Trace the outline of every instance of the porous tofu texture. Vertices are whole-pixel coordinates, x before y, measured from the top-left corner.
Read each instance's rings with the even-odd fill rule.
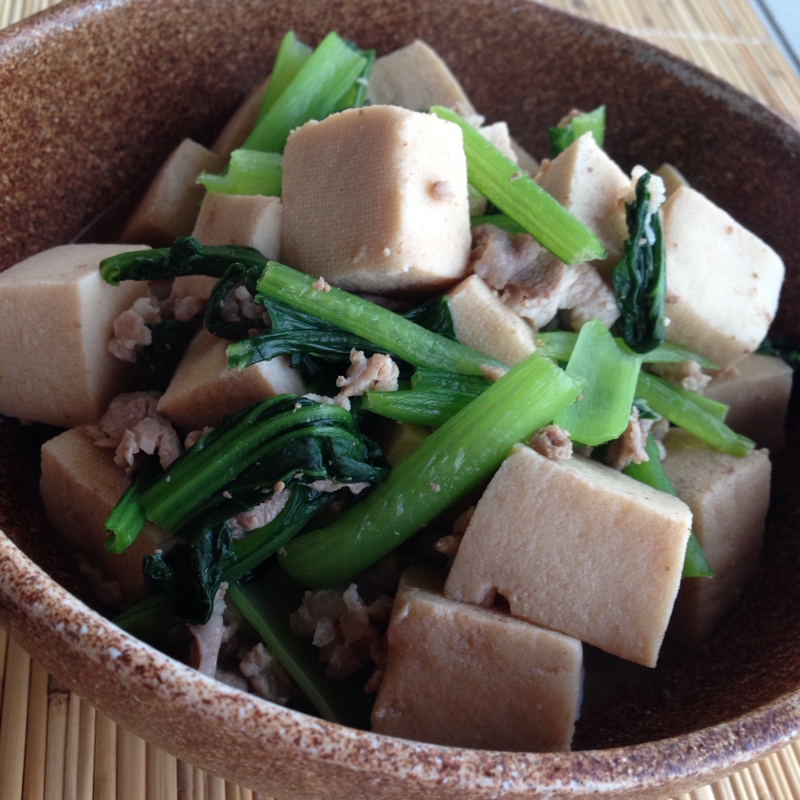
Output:
[[[443,745],[512,751],[554,751],[569,750],[580,700],[582,659],[581,642],[513,618],[498,610],[484,609],[446,599],[442,594],[442,578],[436,570],[415,566],[403,573],[388,631],[388,663],[372,714],[372,730],[389,735]]]
[[[409,45],[377,59],[372,68],[366,98],[374,105],[393,105],[420,112],[427,112],[433,104],[451,108],[463,116],[474,115],[476,112],[464,91],[446,64],[432,48],[421,40],[416,40]]]
[[[668,454],[662,465],[680,498],[689,505],[693,514],[693,531],[699,540],[713,573],[713,578],[686,578],[682,580],[669,629],[670,636],[687,645],[698,646],[713,632],[727,612],[737,601],[757,570],[770,494],[771,465],[766,451],[755,450],[743,459],[718,452],[687,432],[673,427],[663,441]]]
[[[239,412],[255,402],[283,393],[303,395],[306,390],[299,372],[289,366],[289,358],[284,356],[252,365],[241,370],[227,368],[226,349],[229,342],[213,335],[203,328],[193,338],[166,391],[159,400],[157,410],[165,416],[177,427],[187,432],[201,429],[206,426],[218,427],[225,417]]]
[[[707,357],[724,369],[756,349],[766,335],[776,311],[784,273],[783,261],[771,248],[705,197],[691,188],[682,187],[674,193],[662,208],[663,234],[666,256],[667,283],[666,312],[670,321],[665,337]]]
[[[772,452],[777,452],[785,447],[785,425],[793,378],[793,369],[780,358],[754,353],[738,361],[730,368],[719,373],[704,389],[705,395],[729,406],[726,422],[733,430],[750,438],[760,446],[768,448]]]
[[[125,281],[117,288],[105,283],[99,274],[99,264],[102,259],[127,251],[145,248],[126,245],[90,245],[82,244],[56,247],[33,256],[0,274],[0,414],[65,427],[98,421],[112,398],[126,389],[132,366],[118,360],[108,352],[107,345],[115,318],[148,291],[145,282]]]
[[[465,274],[471,244],[466,164],[460,127],[435,117],[390,106],[372,106],[333,114],[321,122],[311,121],[290,134],[284,154],[282,194],[284,209],[281,230],[281,257],[287,264],[344,289],[380,293],[427,291],[446,288]]]
[[[606,277],[611,269],[620,259],[628,232],[625,216],[624,198],[630,187],[630,179],[596,142],[591,133],[586,132],[548,164],[543,163],[542,170],[537,177],[538,184],[596,234],[609,254],[602,263]]]
[[[532,328],[502,302],[494,291],[478,275],[471,275],[449,292],[448,297],[458,340],[463,344],[498,359],[512,367],[536,350]]]
[[[594,461],[576,455],[565,461],[553,461],[519,444],[502,465],[478,503],[447,580],[445,593],[450,599],[491,606],[497,592],[508,601],[512,615],[580,639],[613,654],[647,666],[654,667],[679,585],[692,516],[685,503]]]
[[[204,187],[196,183],[197,176],[203,172],[218,173],[225,167],[225,159],[190,139],[184,139],[163,164],[125,228],[121,237],[122,242],[143,242],[155,247],[170,246],[175,238],[190,235],[194,226],[205,191]]]
[[[222,193],[209,192],[205,196],[192,235],[203,245],[224,245],[229,244],[253,247],[269,259],[278,260],[280,251],[280,232],[282,212],[281,198],[275,197],[230,195]]]
[[[75,555],[78,565],[92,584],[98,597],[109,605],[124,608],[141,599],[147,592],[142,570],[142,558],[163,545],[166,537],[161,529],[147,521],[133,543],[121,554],[108,553],[103,545],[108,535],[104,522],[130,481],[123,470],[114,463],[114,450],[98,448],[82,426],[65,432],[45,443],[42,448],[40,491],[47,516],[52,526]]]

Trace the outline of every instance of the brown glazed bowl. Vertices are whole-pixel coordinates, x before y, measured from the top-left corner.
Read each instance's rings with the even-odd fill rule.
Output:
[[[572,107],[608,107],[607,149],[624,168],[670,160],[701,190],[772,245],[786,260],[787,278],[775,330],[800,338],[800,133],[721,81],[643,42],[524,0],[235,0],[76,0],[0,33],[0,269],[46,247],[72,240],[104,210],[141,189],[165,155],[187,134],[208,143],[235,106],[268,70],[282,34],[290,28],[312,43],[332,29],[383,54],[420,36],[440,50],[488,121],[507,120],[513,133],[538,157],[546,154],[545,129]],[[678,795],[770,753],[800,733],[800,545],[796,529],[798,458],[791,447],[775,464],[775,487],[761,575],[752,591],[715,640],[695,654],[665,648],[660,665],[590,720],[579,722],[573,754],[513,754],[423,745],[349,729],[276,706],[216,683],[133,639],[93,610],[48,532],[36,493],[35,450],[18,424],[2,420],[0,427],[0,584],[0,623],[57,677],[120,723],[180,758],[278,798],[531,798],[620,797],[644,799]]]

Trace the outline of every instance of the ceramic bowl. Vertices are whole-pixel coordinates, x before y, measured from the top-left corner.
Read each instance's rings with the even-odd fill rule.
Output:
[[[420,36],[439,49],[488,120],[507,119],[512,131],[534,154],[546,154],[545,129],[570,108],[608,105],[607,149],[624,168],[670,160],[700,189],[773,246],[786,259],[787,277],[775,330],[800,337],[800,136],[796,130],[739,92],[668,54],[603,27],[522,0],[338,0],[334,2],[295,0],[80,0],[67,3],[0,34],[0,147],[3,212],[0,221],[0,269],[46,247],[69,241],[119,198],[139,190],[162,159],[186,134],[207,142],[248,90],[268,71],[282,33],[291,28],[312,43],[332,29],[383,54]],[[422,745],[352,730],[281,708],[215,683],[129,637],[93,610],[48,533],[36,495],[35,452],[15,422],[0,423],[0,621],[47,669],[116,721],[185,760],[278,798],[571,798],[593,796],[655,798],[679,794],[765,755],[800,733],[800,552],[794,490],[800,469],[792,450],[779,459],[762,571],[753,591],[711,644],[693,655],[667,650],[657,671],[596,719],[579,723],[575,753],[513,754]]]

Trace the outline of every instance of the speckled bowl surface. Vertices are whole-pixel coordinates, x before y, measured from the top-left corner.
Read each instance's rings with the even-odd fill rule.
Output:
[[[537,5],[511,0],[392,0],[235,0],[81,0],[67,3],[0,34],[0,269],[38,250],[73,239],[105,210],[141,189],[163,158],[185,134],[207,142],[250,88],[268,71],[282,33],[293,27],[304,40],[317,42],[331,28],[383,54],[420,36],[442,53],[488,121],[503,119],[535,156],[546,154],[545,128],[573,106],[590,108],[606,102],[609,120],[607,150],[623,167],[672,161],[700,189],[771,244],[787,262],[787,278],[775,330],[800,338],[800,133],[738,92],[674,57],[615,32]],[[796,488],[800,465],[793,446],[776,461],[774,494],[761,573],[752,592],[709,646],[691,654],[665,647],[659,667],[603,712],[579,723],[573,754],[511,754],[421,745],[342,727],[283,709],[215,683],[127,636],[92,609],[57,545],[49,538],[36,491],[35,448],[15,422],[0,421],[0,558],[0,621],[56,676],[131,730],[192,763],[280,798],[448,798],[616,796],[645,799],[679,794],[761,757],[800,733],[800,557]]]

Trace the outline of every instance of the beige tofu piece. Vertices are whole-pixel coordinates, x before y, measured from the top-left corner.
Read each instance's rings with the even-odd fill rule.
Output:
[[[227,161],[233,151],[241,147],[252,131],[257,121],[261,105],[269,83],[269,77],[248,95],[224,127],[211,147],[212,152],[218,155]]]
[[[718,452],[687,432],[673,427],[663,440],[668,454],[662,465],[680,498],[689,505],[693,514],[693,531],[700,542],[713,573],[713,578],[686,578],[682,580],[669,628],[670,636],[689,646],[699,646],[715,629],[721,620],[736,602],[757,571],[770,492],[771,465],[766,450],[755,450],[744,459]]]
[[[177,427],[185,431],[199,430],[206,426],[218,427],[226,417],[239,412],[258,401],[284,393],[303,395],[306,390],[299,372],[289,366],[289,356],[284,356],[252,365],[241,370],[227,368],[226,348],[230,342],[214,336],[203,327],[193,338],[169,385],[159,401],[157,409]]]
[[[205,196],[192,235],[203,245],[221,245],[230,244],[252,247],[260,251],[266,258],[278,260],[280,249],[280,232],[282,212],[281,198],[275,197],[231,195],[209,191]]]
[[[691,512],[683,502],[594,461],[576,455],[565,461],[549,460],[523,445],[517,445],[496,474],[478,504],[447,579],[445,595],[454,600],[491,606],[497,592],[508,601],[512,615],[588,642],[612,654],[648,666],[654,666],[678,590],[691,523]]]
[[[394,105],[414,111],[428,112],[431,106],[439,105],[451,108],[463,116],[476,114],[475,109],[457,80],[441,57],[427,43],[416,39],[412,44],[377,59],[372,68],[366,97],[373,105]]]
[[[518,162],[517,155],[512,143],[507,123],[502,121],[480,127],[479,132],[505,156],[514,163]]]
[[[654,174],[662,178],[665,188],[667,198],[671,197],[676,191],[682,187],[690,187],[689,183],[683,174],[672,164],[666,162],[657,169]]]
[[[126,281],[118,288],[105,283],[99,274],[99,264],[102,259],[127,251],[146,248],[142,246],[73,244],[53,248],[31,257],[0,274],[0,413],[33,421],[66,427],[97,421],[113,397],[126,389],[132,366],[116,359],[108,352],[107,345],[115,318],[148,291],[146,282]]]
[[[201,172],[219,173],[225,166],[225,159],[190,139],[184,139],[163,164],[124,230],[121,238],[123,242],[144,242],[155,247],[170,246],[175,238],[191,235],[205,191],[203,186],[195,182]]]
[[[792,386],[793,369],[780,358],[754,353],[736,362],[732,367],[720,372],[704,389],[704,395],[730,406],[726,422],[733,430],[751,438],[760,446],[768,448],[773,453],[785,448],[785,423]]]
[[[667,282],[667,311],[670,321],[665,337],[707,357],[724,369],[745,355],[753,352],[764,338],[776,312],[784,271],[783,261],[770,247],[735,221],[731,216],[692,188],[682,187],[662,206],[663,235],[666,254]]]
[[[333,114],[321,122],[311,121],[290,134],[284,153],[282,200],[284,208],[281,229],[281,258],[289,265],[315,277],[321,276],[340,288],[380,294],[443,289],[465,274],[471,245],[466,164],[460,127],[432,116],[391,106],[371,106]]]
[[[620,259],[628,232],[625,214],[624,198],[631,185],[630,179],[596,142],[592,134],[588,132],[580,137],[548,164],[544,164],[537,178],[540,185],[597,235],[608,253],[607,259],[596,264],[604,276],[610,275],[610,270]]]
[[[582,644],[577,640],[514,618],[503,612],[455,602],[442,596],[442,578],[438,570],[414,566],[402,575],[388,631],[388,663],[371,717],[374,732],[442,745],[512,751],[569,751],[580,700],[582,677]]]
[[[533,330],[524,320],[506,306],[492,289],[478,275],[472,275],[460,283],[448,293],[449,301],[457,336],[462,344],[498,359],[512,367],[536,350]]]
[[[40,490],[46,513],[53,528],[75,555],[79,567],[89,580],[99,598],[111,606],[125,608],[143,598],[147,592],[142,570],[142,556],[154,553],[166,540],[166,536],[158,526],[147,521],[133,544],[119,555],[105,551],[104,544],[108,536],[105,526],[106,519],[128,484],[130,480],[114,462],[114,450],[97,447],[82,426],[65,432],[45,443],[42,449]]]
[[[209,299],[212,292],[219,279],[213,277],[201,275],[189,275],[175,278],[172,289],[172,295],[175,299],[187,297],[197,297],[205,300]]]

